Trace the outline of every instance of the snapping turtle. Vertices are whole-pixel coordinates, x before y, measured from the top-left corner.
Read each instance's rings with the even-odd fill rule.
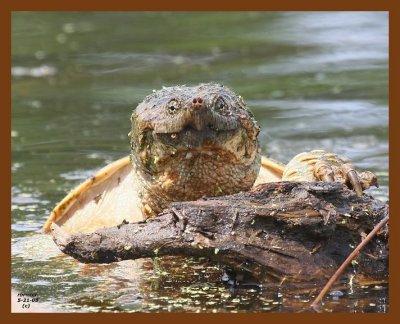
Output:
[[[376,176],[370,172],[356,172],[349,161],[334,154],[319,150],[298,154],[285,166],[261,155],[258,139],[259,127],[243,99],[225,86],[213,83],[209,83],[191,87],[183,86],[167,87],[153,93],[145,98],[134,111],[131,118],[132,129],[130,133],[131,155],[109,164],[70,192],[53,210],[43,228],[46,233],[54,222],[70,233],[94,231],[99,228],[120,225],[123,221],[136,222],[157,215],[172,202],[177,201],[195,200],[204,196],[214,196],[225,195],[248,190],[259,183],[275,181],[341,181],[361,195],[363,190],[372,185],[377,185]]]

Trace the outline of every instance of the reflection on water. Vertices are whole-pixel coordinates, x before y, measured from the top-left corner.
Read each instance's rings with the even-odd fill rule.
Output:
[[[271,311],[301,311],[316,292],[293,291],[274,286],[256,287],[232,291],[222,283],[220,267],[203,260],[176,257],[151,260],[126,261],[109,265],[83,265],[60,253],[49,238],[40,234],[40,227],[51,209],[70,189],[102,166],[128,153],[129,116],[132,110],[151,90],[170,85],[217,81],[231,87],[247,100],[262,128],[260,138],[265,154],[284,162],[303,150],[322,148],[348,156],[359,169],[374,171],[379,177],[381,188],[368,191],[379,199],[388,200],[388,148],[387,65],[388,61],[387,14],[370,12],[254,13],[26,13],[18,12],[12,18],[12,239],[12,288],[25,293],[37,292],[41,300],[49,302],[59,311],[206,311],[210,312]],[[326,311],[387,312],[387,286],[352,287],[346,285],[327,297]]]

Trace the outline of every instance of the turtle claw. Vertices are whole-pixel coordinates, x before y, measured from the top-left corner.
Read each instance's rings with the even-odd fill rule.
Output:
[[[335,180],[335,173],[333,168],[330,164],[323,160],[320,160],[315,163],[314,168],[314,174],[317,179],[322,181],[329,182],[334,182]]]
[[[349,181],[352,187],[355,191],[357,195],[358,196],[362,196],[363,192],[362,186],[361,185],[360,180],[358,176],[356,171],[352,169],[353,170],[348,171],[346,175],[347,175]]]
[[[358,173],[348,159],[340,157],[338,155],[320,150],[316,150],[310,152],[302,153],[294,157],[287,165],[283,173],[282,180],[285,181],[320,181],[331,182],[336,181],[346,184],[349,188],[354,190],[357,196],[362,196],[363,190],[367,189],[372,186],[378,187],[378,184],[376,175],[368,171]]]
[[[355,190],[358,196],[362,196],[362,192],[372,186],[379,187],[377,180],[377,176],[373,173],[369,171],[361,172],[357,172],[351,164],[347,163],[342,166],[343,173],[346,174],[347,179],[346,184],[354,190]]]
[[[379,188],[378,179],[377,181],[377,176],[373,173],[369,171],[365,171],[359,173],[360,180],[363,190],[367,189],[372,186]]]

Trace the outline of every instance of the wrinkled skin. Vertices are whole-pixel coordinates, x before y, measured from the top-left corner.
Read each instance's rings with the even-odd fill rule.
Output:
[[[214,196],[225,195],[251,189],[259,173],[261,156],[257,137],[259,128],[251,113],[247,108],[242,98],[227,88],[218,84],[202,84],[194,87],[179,86],[161,89],[150,95],[136,108],[131,117],[132,129],[130,133],[131,157],[138,180],[139,197],[142,203],[142,212],[147,216],[153,216],[165,209],[171,201],[195,200],[203,196]]]

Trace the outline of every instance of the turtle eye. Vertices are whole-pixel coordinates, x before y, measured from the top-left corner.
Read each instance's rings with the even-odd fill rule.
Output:
[[[172,114],[176,112],[178,108],[178,104],[177,100],[173,99],[167,104],[167,106],[168,112]]]
[[[223,98],[219,97],[216,101],[214,105],[215,110],[220,111],[224,110],[226,107],[227,106]]]

